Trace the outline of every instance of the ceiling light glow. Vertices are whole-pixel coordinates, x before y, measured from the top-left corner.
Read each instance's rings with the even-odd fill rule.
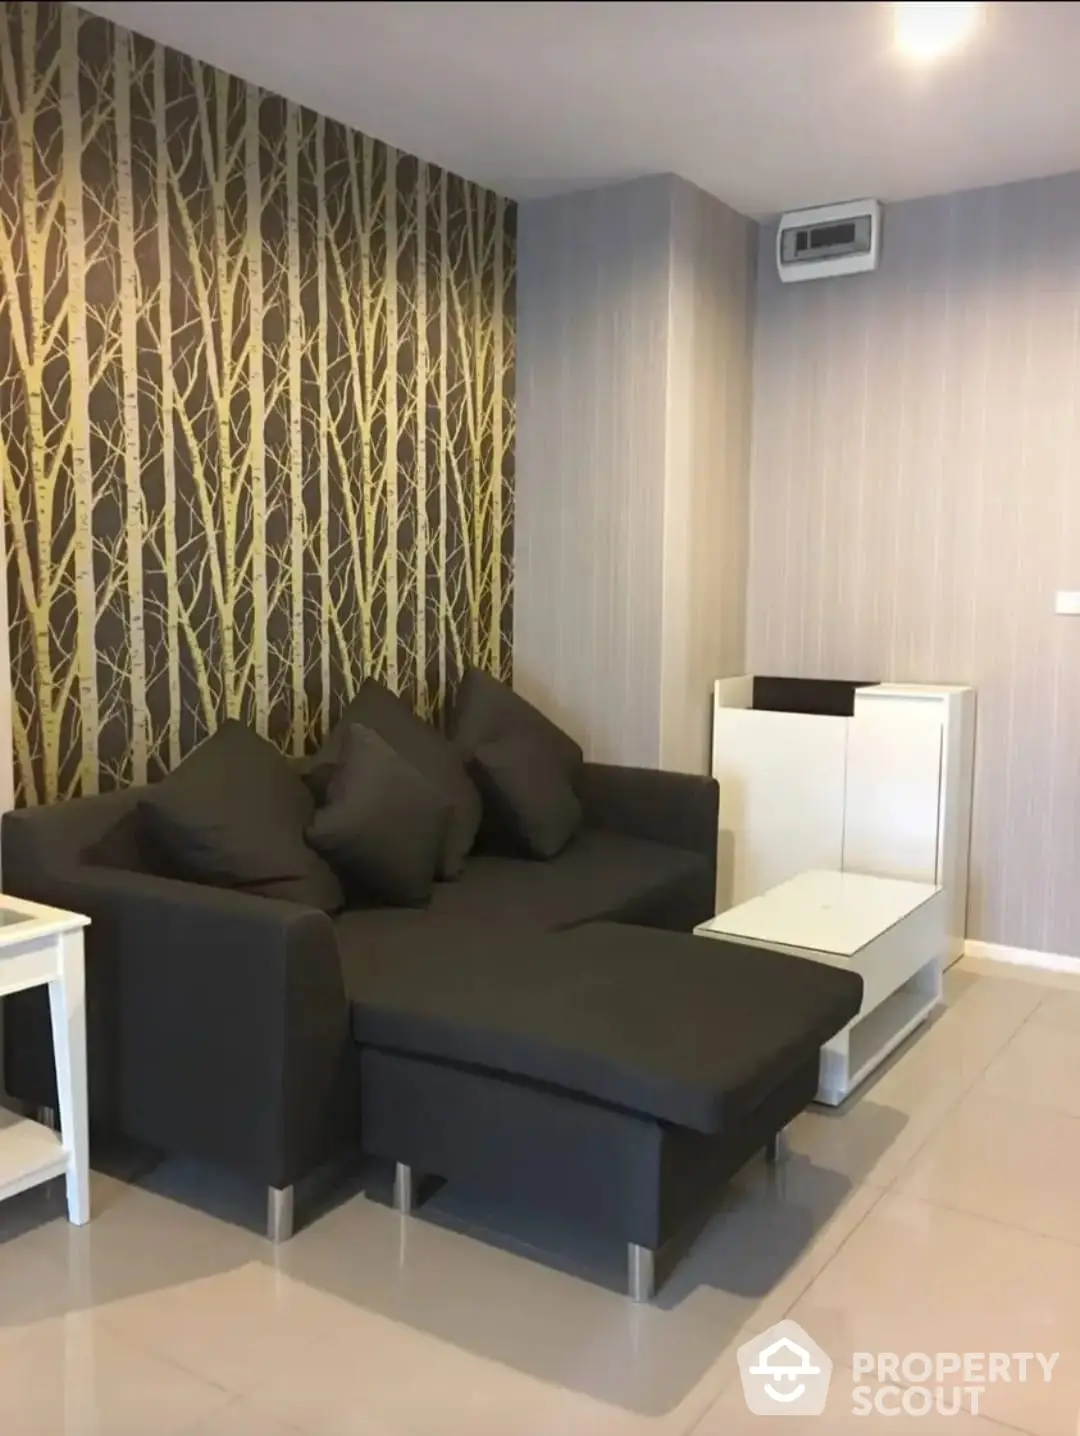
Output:
[[[968,40],[978,26],[983,8],[979,3],[937,3],[895,3],[894,10],[897,43],[902,52],[914,60],[930,62],[942,57]]]

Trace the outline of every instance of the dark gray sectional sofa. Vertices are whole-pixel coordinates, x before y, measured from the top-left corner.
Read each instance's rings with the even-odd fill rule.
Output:
[[[424,1174],[545,1201],[574,1219],[598,1224],[629,1244],[635,1292],[651,1292],[655,1253],[673,1252],[726,1179],[814,1097],[819,1047],[856,1013],[861,997],[860,980],[826,967],[688,936],[714,909],[718,789],[706,778],[583,763],[575,775],[581,830],[546,862],[476,850],[454,881],[436,883],[427,906],[350,905],[334,915],[298,903],[165,875],[138,819],[144,788],[3,815],[4,887],[12,893],[86,913],[91,1126],[218,1164],[268,1189],[271,1233],[280,1239],[292,1231],[292,1187],[329,1159],[354,1146],[396,1163],[398,1204],[408,1207]],[[6,1084],[10,1095],[36,1105],[55,1106],[47,1004],[33,991],[5,1004]]]
[[[289,1187],[343,1145],[357,1140],[356,1054],[348,1036],[350,998],[361,998],[372,973],[417,946],[452,955],[498,926],[512,939],[604,919],[686,930],[712,912],[717,827],[715,786],[705,779],[586,764],[582,796],[587,825],[567,849],[548,863],[476,854],[456,882],[438,884],[430,908],[362,908],[331,916],[263,897],[162,877],[148,871],[133,830],[139,789],[4,814],[2,830],[4,886],[8,892],[88,914],[88,1009],[92,1115],[99,1125],[162,1148],[206,1158],[268,1187]],[[5,1004],[7,1091],[30,1102],[54,1106],[48,1002],[31,993]]]

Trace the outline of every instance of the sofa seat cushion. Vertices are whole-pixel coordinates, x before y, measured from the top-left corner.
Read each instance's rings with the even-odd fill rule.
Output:
[[[553,935],[474,934],[472,942],[442,943],[438,934],[397,951],[394,961],[376,961],[352,1002],[354,1039],[362,1045],[454,1063],[542,1083],[699,1132],[717,1133],[740,1120],[807,1061],[859,1011],[863,985],[858,975],[794,956],[645,928],[600,922]]]
[[[442,917],[479,923],[497,922],[529,930],[552,930],[601,919],[665,926],[703,886],[711,898],[705,905],[710,912],[714,877],[706,857],[607,831],[585,830],[551,861],[538,862],[493,855],[473,855],[456,884],[436,886],[430,911]]]
[[[434,918],[428,910],[412,908],[372,907],[345,910],[332,919],[345,974],[346,993],[351,1002],[359,995],[367,965],[392,961],[411,948],[451,943],[464,945],[477,939],[476,925],[460,924]]]
[[[353,1010],[382,988],[385,973],[407,959],[411,951],[434,951],[442,954],[446,961],[452,962],[477,942],[477,926],[433,918],[428,911],[416,908],[381,907],[365,909],[348,909],[333,918],[347,1000]]]

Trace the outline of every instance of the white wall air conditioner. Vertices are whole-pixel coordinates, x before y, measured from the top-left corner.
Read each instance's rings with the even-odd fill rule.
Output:
[[[776,257],[779,276],[783,282],[795,282],[876,270],[880,252],[881,206],[877,200],[861,200],[791,212],[781,216],[776,235]]]

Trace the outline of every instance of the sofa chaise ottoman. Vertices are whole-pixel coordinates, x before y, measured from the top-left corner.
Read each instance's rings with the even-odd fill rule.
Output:
[[[437,1176],[495,1198],[525,1199],[628,1243],[630,1295],[646,1300],[708,1216],[720,1188],[759,1149],[773,1147],[783,1129],[816,1095],[819,1049],[858,1013],[863,983],[856,974],[777,953],[648,928],[598,922],[555,934],[472,935],[450,954],[436,944],[413,947],[394,962],[371,967],[350,994],[353,1038],[360,1048],[362,1144],[367,1153],[396,1163],[395,1202],[408,1211],[420,1176]]]

